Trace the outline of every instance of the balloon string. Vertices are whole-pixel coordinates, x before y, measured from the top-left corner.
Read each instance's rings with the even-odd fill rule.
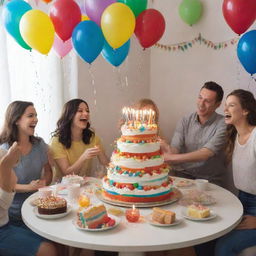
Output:
[[[34,56],[32,52],[33,51],[29,51],[29,53],[32,65],[34,67],[35,81],[35,94],[38,98],[38,90],[40,86],[39,80],[39,76],[38,71],[36,67],[36,62],[34,58]]]
[[[93,101],[96,108],[97,102],[96,98],[97,94],[97,91],[95,85],[95,78],[91,68],[92,66],[90,63],[89,66],[88,70],[91,78],[91,82],[93,91],[94,99]]]

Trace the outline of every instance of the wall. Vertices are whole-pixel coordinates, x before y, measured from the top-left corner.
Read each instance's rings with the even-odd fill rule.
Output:
[[[226,49],[215,50],[208,48],[204,45],[194,44],[194,46],[186,51],[179,51],[171,52],[161,49],[152,47],[151,51],[150,90],[151,97],[155,100],[159,107],[160,111],[160,123],[163,134],[167,140],[171,139],[176,123],[183,115],[196,109],[196,100],[198,93],[204,82],[209,81],[215,81],[223,87],[225,94],[224,98],[228,93],[237,88],[249,89],[255,93],[256,83],[243,68],[238,60],[236,53],[236,45],[229,45]],[[184,23],[179,16],[178,9],[181,0],[154,0],[154,8],[159,10],[164,15],[166,22],[166,28],[164,36],[159,43],[166,45],[189,41],[196,37],[200,32],[203,37],[216,43],[221,42],[238,37],[229,27],[226,23],[222,14],[222,0],[200,0],[203,4],[203,15],[199,22],[191,26]],[[223,113],[223,104],[218,112]]]
[[[120,134],[118,126],[118,122],[121,117],[121,111],[122,107],[127,106],[139,99],[145,97],[149,97],[150,87],[150,50],[143,51],[135,38],[132,38],[130,51],[126,60],[120,67],[116,68],[104,60],[102,56],[100,56],[93,62],[91,66],[79,59],[78,78],[78,97],[85,99],[89,105],[91,113],[92,126],[96,128],[96,132],[100,135],[103,140],[106,151],[109,157],[114,147],[114,141]]]
[[[224,49],[214,50],[202,44],[195,44],[188,51],[167,51],[155,47],[143,52],[135,38],[133,38],[128,59],[119,69],[113,68],[100,57],[95,61],[89,71],[87,63],[79,62],[79,96],[87,100],[91,108],[93,125],[104,140],[104,144],[109,156],[114,146],[113,142],[120,135],[117,126],[122,106],[128,105],[141,97],[151,97],[157,104],[160,110],[160,125],[163,136],[166,140],[170,141],[177,122],[184,114],[196,110],[196,100],[198,93],[204,82],[209,81],[215,81],[223,87],[225,95],[237,88],[248,89],[255,93],[256,83],[243,68],[237,58],[236,49],[237,44],[231,45]],[[222,0],[200,0],[203,4],[203,16],[197,24],[189,26],[182,21],[178,13],[178,6],[182,0],[153,0],[150,4],[164,15],[166,22],[166,29],[164,35],[159,43],[166,45],[190,41],[199,35],[215,43],[239,37],[227,26],[222,14]],[[224,102],[217,112],[223,113]],[[233,190],[232,182],[228,181],[231,190]],[[128,86],[124,83],[127,78]],[[96,95],[92,92],[96,88]]]

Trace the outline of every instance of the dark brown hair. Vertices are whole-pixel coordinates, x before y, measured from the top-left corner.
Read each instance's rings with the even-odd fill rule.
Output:
[[[215,93],[216,91],[216,102],[221,102],[223,98],[224,93],[222,87],[215,82],[211,81],[207,82],[206,82],[201,89],[202,90],[203,88],[214,91]]]
[[[74,117],[78,110],[79,106],[81,103],[85,103],[89,110],[89,108],[88,104],[83,100],[81,99],[72,99],[64,104],[64,105],[61,116],[57,123],[57,129],[53,132],[53,136],[57,136],[59,140],[59,142],[63,144],[66,148],[70,148],[72,143],[71,128],[71,127]],[[90,124],[88,121],[87,126],[83,131],[82,138],[82,139],[85,144],[89,144],[91,139],[95,134],[90,128]]]
[[[29,106],[34,106],[32,102],[22,101],[15,101],[10,104],[9,105],[6,111],[5,115],[5,119],[3,128],[0,134],[0,144],[7,143],[8,143],[10,147],[13,143],[13,142],[18,141],[18,127],[16,123],[21,117]],[[34,136],[30,136],[29,139],[32,144],[33,144],[38,141],[40,141],[40,138]]]
[[[250,92],[242,89],[238,89],[233,91],[226,97],[228,98],[229,96],[233,96],[237,97],[241,105],[242,109],[246,110],[248,111],[248,115],[246,116],[248,124],[255,126],[256,124],[256,101],[253,94]],[[227,136],[227,141],[225,149],[226,154],[228,162],[231,161],[234,148],[235,141],[237,133],[237,131],[234,125],[230,124],[227,126],[227,130],[226,132]]]

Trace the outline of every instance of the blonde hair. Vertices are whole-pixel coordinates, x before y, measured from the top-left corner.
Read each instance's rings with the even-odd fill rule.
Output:
[[[148,108],[153,110],[155,113],[155,120],[156,124],[158,124],[159,118],[159,110],[156,104],[153,100],[146,98],[142,98],[144,99],[140,99],[138,102],[134,104],[134,107],[138,109],[142,109],[146,107],[148,107]]]

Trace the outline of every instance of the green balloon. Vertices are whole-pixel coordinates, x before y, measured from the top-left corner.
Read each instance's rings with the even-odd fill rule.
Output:
[[[198,0],[183,0],[179,6],[179,14],[182,20],[186,23],[190,25],[192,25],[196,23],[201,17],[202,11],[202,5],[200,1]]]
[[[136,18],[142,11],[144,11],[147,7],[147,0],[119,0],[117,1],[125,4],[133,11],[133,12]]]

